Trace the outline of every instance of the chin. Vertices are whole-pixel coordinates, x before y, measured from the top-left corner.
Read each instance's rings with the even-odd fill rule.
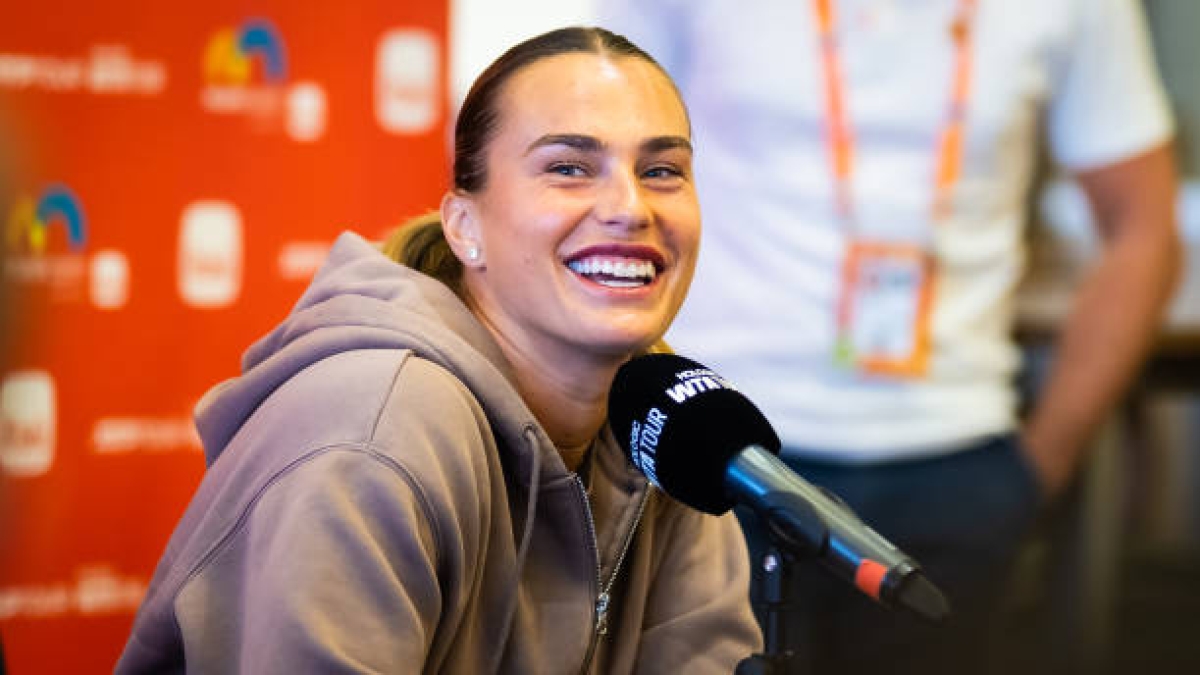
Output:
[[[632,310],[626,308],[615,311],[579,311],[569,327],[562,334],[576,336],[575,345],[586,351],[612,356],[626,356],[642,352],[661,339],[669,325],[669,314],[660,307]]]
[[[635,335],[620,335],[598,336],[588,342],[583,348],[596,354],[608,357],[623,359],[644,352],[662,337],[663,332],[643,333]]]

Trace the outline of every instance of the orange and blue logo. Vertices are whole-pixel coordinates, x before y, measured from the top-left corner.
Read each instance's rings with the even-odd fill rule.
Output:
[[[52,236],[51,227],[60,226],[64,230],[67,244],[70,249],[77,252],[84,248],[87,238],[87,229],[85,215],[78,198],[69,188],[61,184],[51,184],[45,188],[36,202],[29,196],[18,197],[9,219],[6,235],[6,242],[10,250],[41,254],[46,251]]]
[[[204,69],[205,79],[210,85],[223,86],[246,86],[252,83],[279,84],[287,79],[287,58],[284,43],[274,25],[266,19],[256,18],[247,20],[236,28],[225,27],[219,30],[210,38],[204,56]]]

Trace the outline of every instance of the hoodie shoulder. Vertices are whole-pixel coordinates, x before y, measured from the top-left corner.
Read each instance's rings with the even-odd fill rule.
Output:
[[[347,450],[370,464],[386,463],[415,487],[429,485],[435,500],[423,499],[429,519],[439,522],[447,513],[447,500],[471,495],[474,485],[463,486],[452,498],[437,486],[444,476],[459,474],[466,480],[473,472],[466,469],[478,447],[453,441],[464,436],[482,414],[469,393],[452,374],[403,348],[347,351],[313,363],[278,388],[257,407],[208,470],[171,539],[156,574],[156,590],[170,598],[205,559],[240,527],[255,504],[284,474],[308,473],[314,459],[330,447]],[[481,440],[487,435],[486,426],[469,432]]]
[[[442,283],[388,259],[361,238],[348,233],[337,241],[328,259],[287,318],[248,349],[243,358],[243,374],[211,389],[197,405],[195,417],[208,462],[212,465],[252,416],[282,387],[296,389],[310,368],[328,369],[328,361],[347,365],[335,374],[362,368],[361,353],[379,350],[410,351],[450,371],[484,402],[485,408],[505,411],[493,419],[517,419],[520,426],[529,416],[507,382],[509,369],[499,347],[460,299]],[[320,392],[313,389],[312,398],[321,399]],[[358,401],[335,393],[335,398]],[[347,404],[334,400],[342,409]]]
[[[479,403],[463,383],[448,370],[417,355],[410,349],[361,349],[337,354],[317,362],[295,375],[269,397],[247,423],[243,432],[265,426],[277,431],[276,439],[301,451],[337,444],[360,444],[369,445],[390,455],[408,453],[402,446],[415,432],[430,433],[443,428],[442,434],[476,428],[475,438],[488,425]]]
[[[478,479],[488,473],[485,456],[496,453],[496,438],[480,401],[457,376],[449,370],[406,349],[370,349],[341,353],[319,362],[301,372],[273,394],[246,428],[265,426],[277,430],[275,439],[303,454],[334,445],[357,445],[388,458],[441,500],[474,502],[479,493]]]
[[[412,636],[434,628],[440,594],[462,592],[465,583],[444,588],[436,578],[464,579],[479,561],[485,540],[474,534],[496,502],[492,493],[502,486],[494,456],[479,447],[491,438],[482,410],[467,388],[449,371],[404,349],[370,349],[344,352],[316,362],[298,372],[263,401],[210,468],[173,538],[138,617],[119,672],[140,671],[139,664],[165,664],[181,657],[186,642],[189,664],[216,664],[212,671],[224,671],[245,637],[265,631],[254,643],[282,645],[286,658],[331,654],[347,645],[367,646],[356,633],[334,634],[318,626],[304,625],[305,618],[340,612],[347,606],[392,627],[407,625]],[[305,551],[302,563],[271,560],[271,552]],[[422,654],[426,645],[419,640],[400,640],[409,657]],[[321,591],[331,584],[340,590],[332,595]],[[414,610],[399,617],[397,608]]]

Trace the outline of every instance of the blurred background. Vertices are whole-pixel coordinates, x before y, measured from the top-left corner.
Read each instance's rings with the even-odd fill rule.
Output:
[[[219,380],[236,375],[242,351],[290,310],[336,234],[347,228],[377,239],[404,220],[437,204],[447,179],[447,122],[477,71],[513,41],[555,26],[589,21],[591,0],[432,0],[344,4],[216,0],[178,5],[122,0],[98,3],[48,0],[8,4],[0,22],[0,349],[0,641],[10,674],[110,672],[162,548],[203,472],[203,456],[189,416],[198,398]],[[1160,667],[1162,672],[1200,672],[1200,405],[1200,50],[1195,46],[1200,10],[1197,0],[1145,0],[1159,63],[1179,125],[1178,155],[1185,180],[1178,206],[1190,266],[1154,352],[1133,390],[1102,432],[1080,485],[1056,513],[1049,514],[1025,555],[1007,610],[1013,668],[1047,660],[1081,672]],[[1021,335],[1028,357],[1023,386],[1031,400],[1053,352],[1049,345],[1072,288],[1096,248],[1086,203],[1047,163],[1029,234],[1033,263],[1021,297]]]

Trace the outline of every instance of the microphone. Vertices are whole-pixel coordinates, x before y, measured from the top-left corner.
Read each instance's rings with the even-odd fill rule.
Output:
[[[672,354],[651,354],[633,358],[618,370],[609,395],[609,423],[631,463],[647,476],[650,482],[678,501],[709,514],[720,515],[738,503],[749,506],[769,528],[776,543],[799,555],[811,554],[827,568],[887,608],[903,607],[929,621],[945,620],[950,611],[944,596],[922,573],[919,564],[866,525],[846,504],[831,492],[807,482],[777,457],[782,443],[761,411],[728,381],[696,361]]]

